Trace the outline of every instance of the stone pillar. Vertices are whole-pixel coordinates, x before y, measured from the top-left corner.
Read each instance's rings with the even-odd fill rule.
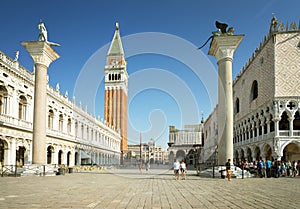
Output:
[[[289,123],[289,136],[293,136],[293,117],[289,117],[288,119]]]
[[[47,85],[47,70],[51,62],[59,58],[59,56],[51,46],[50,42],[42,41],[32,41],[28,42],[24,42],[20,43],[26,48],[34,62],[35,72],[34,104],[33,127],[33,153],[32,164],[47,164],[46,153],[46,113],[46,107]]]
[[[236,49],[244,36],[245,35],[229,35],[226,34],[222,35],[213,37],[208,54],[216,57],[218,66],[218,113],[217,117],[218,121],[218,161],[220,165],[227,163],[227,159],[231,159],[231,162],[233,162],[233,105],[232,82],[232,65],[233,55]]]

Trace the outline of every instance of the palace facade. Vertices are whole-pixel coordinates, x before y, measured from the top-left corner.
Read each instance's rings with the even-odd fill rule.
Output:
[[[270,25],[268,34],[260,44],[244,67],[234,80],[233,85],[234,123],[234,136],[233,140],[234,150],[234,158],[238,161],[244,160],[251,161],[257,161],[258,159],[300,160],[300,53],[300,23],[298,27],[294,21],[289,26],[278,22],[274,16]],[[213,160],[218,150],[217,145],[217,122],[216,115],[219,108],[216,107],[204,124],[205,145],[202,154],[203,162],[208,162]],[[218,162],[221,164],[226,162]]]

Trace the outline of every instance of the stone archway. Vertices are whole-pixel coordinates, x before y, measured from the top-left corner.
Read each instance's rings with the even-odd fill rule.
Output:
[[[241,154],[240,159],[241,161],[245,161],[245,154],[243,149],[241,149]]]
[[[0,139],[0,166],[3,165],[7,164],[8,156],[8,143],[4,140]]]
[[[300,159],[300,149],[299,145],[293,142],[292,142],[288,144],[287,144],[283,150],[283,153],[282,160],[287,160],[291,161],[295,160],[296,161]]]
[[[247,150],[247,158],[246,158],[248,162],[252,162],[253,160],[252,156],[252,152],[251,148],[248,147]]]
[[[169,154],[169,164],[172,165],[173,164],[175,159],[174,158],[174,153],[172,150]]]
[[[52,164],[53,162],[53,157],[54,147],[50,145],[50,146],[47,147],[47,164]]]
[[[257,146],[256,146],[254,151],[254,155],[256,160],[257,161],[261,160],[261,152],[259,147]]]
[[[74,164],[75,166],[80,164],[78,163],[79,161],[79,156],[78,152],[75,152],[75,157],[74,161],[75,159]]]
[[[237,163],[239,162],[239,154],[238,150],[235,150],[234,154],[235,152],[234,157],[234,158]]]
[[[186,156],[186,155],[184,150],[178,150],[176,153],[176,159],[179,161],[184,160]]]
[[[58,165],[61,165],[63,160],[63,151],[61,150],[59,150],[58,155]]]
[[[18,167],[22,167],[24,164],[25,160],[25,156],[26,148],[23,146],[19,146],[17,150],[16,151],[16,164]]]
[[[266,144],[263,150],[266,160],[268,160],[272,161],[273,160],[272,157],[273,159],[272,154],[272,149],[270,145],[268,144]]]
[[[67,151],[67,166],[71,165],[70,164],[71,154],[70,150],[68,153]]]

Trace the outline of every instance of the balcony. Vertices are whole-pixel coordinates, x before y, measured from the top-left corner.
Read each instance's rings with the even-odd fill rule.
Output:
[[[0,115],[0,123],[1,123],[7,126],[13,126],[17,128],[24,129],[31,129],[32,131],[32,123],[27,121],[22,120],[17,118],[11,117],[13,116],[4,115]]]

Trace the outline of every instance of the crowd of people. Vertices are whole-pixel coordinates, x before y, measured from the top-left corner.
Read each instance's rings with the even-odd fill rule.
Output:
[[[255,174],[260,177],[269,177],[267,178],[273,177],[277,178],[282,177],[296,177],[298,174],[300,177],[300,160],[296,161],[292,161],[288,160],[287,161],[273,160],[274,161],[269,160],[264,161],[262,159],[257,162],[250,162],[244,161],[238,162],[234,161],[233,163],[234,165],[246,170],[250,172],[251,173]]]

